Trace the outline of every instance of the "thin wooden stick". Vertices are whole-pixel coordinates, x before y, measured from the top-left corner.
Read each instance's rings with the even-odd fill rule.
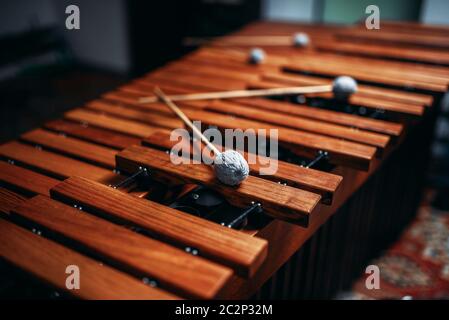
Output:
[[[320,86],[292,87],[251,90],[240,90],[216,92],[186,94],[174,95],[168,96],[171,101],[179,101],[202,100],[222,99],[233,98],[253,97],[285,95],[294,94],[321,93],[332,92],[332,85],[322,85]],[[139,103],[154,103],[158,101],[158,97],[143,97],[139,99]]]
[[[154,93],[173,111],[187,126],[191,128],[194,133],[201,138],[201,139],[209,148],[211,150],[215,153],[216,156],[220,154],[221,152],[205,137],[202,133],[179,108],[176,104],[174,104],[170,98],[158,87],[154,88]]]
[[[243,46],[292,46],[294,42],[293,40],[293,36],[253,36],[228,36],[222,37],[200,38],[185,38],[182,43],[186,46],[197,46],[201,45],[224,46],[234,45]]]

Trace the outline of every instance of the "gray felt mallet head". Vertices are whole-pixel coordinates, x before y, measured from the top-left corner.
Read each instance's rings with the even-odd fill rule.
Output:
[[[249,176],[249,167],[247,162],[243,156],[239,152],[232,150],[227,150],[221,153],[203,134],[190,120],[178,106],[176,106],[170,98],[164,94],[160,88],[156,87],[154,93],[193,131],[209,149],[213,151],[216,157],[214,160],[214,172],[218,180],[226,185],[235,186],[239,184]]]
[[[214,162],[214,168],[215,174],[218,180],[227,185],[234,186],[238,185],[242,182],[248,177],[249,173],[249,167],[247,162],[243,156],[239,152],[232,150],[228,150],[221,153],[217,154]]]
[[[252,48],[249,55],[249,62],[253,64],[258,64],[262,63],[265,59],[265,57],[266,55],[264,50],[259,48]]]
[[[310,41],[310,40],[309,36],[305,33],[299,32],[301,33],[298,33],[294,34],[293,38],[293,42],[294,46],[299,47],[305,47],[309,45]]]
[[[353,94],[358,91],[357,90],[358,88],[356,80],[351,77],[347,76],[338,76],[333,82],[333,88],[334,97],[338,100],[347,100],[351,94]]]

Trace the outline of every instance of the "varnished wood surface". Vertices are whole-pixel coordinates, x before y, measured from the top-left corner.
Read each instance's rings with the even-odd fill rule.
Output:
[[[446,36],[429,34],[425,35],[413,33],[408,34],[401,32],[391,31],[371,32],[367,32],[364,30],[346,30],[337,33],[338,38],[350,39],[354,41],[377,43],[393,43],[396,45],[411,45],[421,47],[433,48],[445,50],[449,49],[449,38]]]
[[[116,219],[130,223],[146,230],[160,238],[170,241],[183,247],[189,246],[199,250],[201,256],[207,257],[232,267],[241,275],[251,276],[263,261],[267,253],[266,251],[267,243],[261,239],[250,237],[233,230],[194,216],[185,214],[179,211],[154,202],[133,197],[107,186],[102,185],[86,179],[77,177],[73,177],[54,187],[51,191],[52,197],[80,205]]]
[[[85,213],[44,196],[39,195],[25,202],[12,210],[11,214],[20,216],[58,234],[71,239],[100,255],[107,260],[135,271],[139,275],[145,275],[156,278],[161,286],[197,298],[213,298],[226,281],[232,274],[231,270],[192,255],[161,242],[154,240]]]
[[[86,109],[76,109],[66,113],[64,118],[74,121],[80,122],[102,128],[133,136],[140,138],[144,138],[153,131],[152,127],[148,125],[127,120],[112,116],[94,112],[90,111]]]
[[[390,140],[388,136],[380,134],[368,132],[363,130],[356,130],[346,127],[327,123],[316,120],[310,120],[301,117],[279,114],[278,112],[265,110],[263,113],[256,109],[252,109],[245,106],[240,106],[223,101],[219,101],[210,104],[206,109],[218,112],[233,115],[238,117],[264,121],[277,125],[321,134],[328,136],[336,137],[382,148],[386,147]]]
[[[275,111],[282,113],[298,115],[313,119],[318,119],[324,121],[353,127],[390,135],[395,136],[399,136],[403,130],[403,126],[401,124],[363,117],[334,111],[299,105],[281,101],[274,101],[267,99],[238,99],[237,102],[243,105],[249,105],[257,108]]]
[[[235,33],[243,35],[259,34],[289,36],[298,31],[306,31],[312,39],[310,48],[262,47],[267,53],[267,60],[260,65],[248,64],[248,46],[209,47],[196,50],[186,56],[65,114],[64,119],[47,122],[42,128],[25,133],[20,139],[0,146],[0,213],[18,224],[32,221],[55,232],[40,237],[1,219],[0,248],[10,262],[62,291],[66,275],[55,272],[71,259],[82,265],[93,285],[75,294],[80,298],[144,298],[155,299],[183,297],[209,298],[213,297],[248,298],[297,250],[319,231],[323,224],[377,172],[388,159],[433,112],[434,103],[448,87],[449,71],[445,49],[429,47],[425,42],[446,37],[444,30],[412,26],[419,36],[411,38],[408,25],[388,26],[385,34],[360,41],[354,37],[343,38],[337,34],[352,33],[357,27],[336,27],[266,22],[252,24]],[[168,95],[210,91],[329,84],[337,75],[353,75],[359,82],[359,91],[348,100],[355,112],[346,114],[343,103],[330,110],[313,105],[314,99],[333,99],[331,94],[308,95],[303,104],[259,98],[185,102],[179,105],[192,119],[224,129],[279,129],[282,147],[311,160],[319,150],[329,151],[329,162],[336,166],[328,171],[304,168],[280,160],[278,173],[270,178],[257,176],[258,164],[252,165],[250,178],[238,188],[228,188],[216,182],[209,166],[174,166],[164,151],[174,145],[166,140],[172,129],[183,126],[162,103],[138,104],[139,97],[152,95],[155,86],[160,86]],[[266,212],[275,219],[257,227],[250,225],[242,231],[231,230],[150,200],[171,184],[201,184],[213,188],[234,205],[245,208],[253,201],[261,203]],[[152,182],[148,190],[135,189],[135,184],[119,191],[107,186],[122,180],[125,175],[136,171],[140,165],[149,168]],[[160,289],[146,287],[138,278],[144,275],[152,276],[160,285]],[[386,112],[384,121],[367,117],[365,110]],[[401,34],[406,39],[397,45],[389,38],[391,34]],[[199,250],[199,257],[188,255],[183,249],[188,246]],[[140,230],[141,234],[129,230],[121,224]],[[106,282],[107,276],[117,279],[117,283]],[[105,275],[94,278],[103,267]],[[72,205],[82,206],[85,211],[76,210]],[[301,224],[307,228],[294,225],[287,221]],[[107,263],[99,266],[97,259]],[[115,171],[116,156],[119,172]],[[275,182],[287,182],[287,187]],[[326,202],[332,196],[332,205]],[[53,199],[48,198],[50,188]]]
[[[82,141],[77,139],[64,136],[40,129],[36,129],[21,136],[22,139],[26,141],[46,148],[55,150],[72,156],[81,158],[97,165],[111,169],[115,168],[115,158],[116,150]]]
[[[125,107],[118,105],[105,104],[99,101],[94,101],[86,105],[87,108],[116,116],[150,124],[163,128],[171,129],[175,128],[179,128],[183,126],[182,122],[176,118],[164,116],[156,114],[149,114],[145,115],[135,110]]]
[[[55,120],[44,124],[45,128],[64,135],[80,138],[102,145],[116,149],[122,149],[129,145],[136,144],[140,141],[138,138],[117,133],[117,132],[87,126],[79,123],[60,120]]]
[[[255,128],[259,129],[272,130],[277,130],[279,142],[290,146],[291,147],[296,147],[298,151],[309,156],[314,157],[317,151],[322,150],[330,152],[330,161],[339,164],[343,164],[353,166],[360,169],[368,169],[371,161],[375,155],[376,151],[375,147],[349,141],[338,139],[304,131],[285,127],[255,120],[250,120],[192,108],[182,109],[190,119],[200,121],[204,124],[216,126],[223,129],[228,128],[232,129],[251,130]],[[157,104],[150,104],[145,105],[148,110],[157,111],[164,110],[164,107]],[[181,106],[190,105],[190,103],[180,103]],[[148,134],[154,133],[154,130]]]
[[[336,52],[348,54],[352,54],[356,51],[360,55],[376,58],[392,58],[402,60],[414,61],[417,59],[424,62],[444,65],[449,66],[449,53],[443,51],[437,52],[431,50],[419,48],[412,48],[414,49],[406,48],[388,47],[370,44],[350,43],[346,43],[342,42],[337,45],[334,43],[321,43],[314,46],[318,49],[327,52]]]
[[[234,102],[222,101],[206,101],[201,104],[200,109],[228,115],[233,115],[239,118],[245,118],[251,120],[266,122],[283,127],[287,127],[295,129],[324,135],[362,143],[382,148],[386,147],[389,141],[389,137],[385,135],[372,133],[362,130],[355,130],[350,127],[335,125],[320,121],[315,118],[313,121],[302,117],[296,117],[297,114],[292,115],[279,114],[278,110],[268,110],[268,108],[261,110],[258,108],[253,108],[247,105],[243,106],[239,105]],[[180,105],[197,107],[200,103],[181,102]],[[145,118],[146,114],[141,112],[129,111],[136,114],[136,117]],[[162,111],[159,107],[152,105],[148,108],[153,108],[153,110]],[[129,108],[124,108],[123,113],[127,113]],[[112,109],[116,107],[109,105],[107,107]],[[121,100],[131,102],[131,99]],[[146,94],[142,90],[140,94]],[[120,97],[120,94],[114,97]]]
[[[92,259],[82,255],[61,245],[34,234],[0,218],[0,251],[3,258],[59,289],[79,298],[86,299],[164,299],[176,299],[176,296],[161,290],[144,285],[141,281]],[[66,279],[70,275],[66,273],[66,268],[72,265],[77,265],[80,271],[80,289],[74,290],[68,290],[66,286]]]
[[[241,106],[251,107],[256,110],[265,109],[272,111],[314,119],[364,129],[386,134],[399,135],[402,129],[400,124],[354,115],[290,103],[259,98],[241,98],[239,99],[231,99],[223,102],[231,102],[236,105]],[[103,96],[112,102],[125,104],[140,109],[145,109],[145,105],[136,105],[136,97],[145,94],[150,94],[157,83],[144,85],[140,84],[130,85],[121,88],[122,93],[108,93]],[[422,113],[424,108],[423,104],[431,104],[432,100],[427,98],[430,96],[416,95],[411,95],[412,99],[403,100],[408,96],[396,92],[385,91],[375,92],[373,96],[376,97],[384,95],[388,92],[390,98],[405,101],[408,105],[405,110],[393,109],[400,111]],[[299,76],[283,75],[276,74],[276,79],[280,79],[289,85],[311,85],[316,84],[314,80],[310,80],[310,77],[303,77],[309,79],[308,81],[297,83]],[[202,109],[206,109],[210,104],[214,105],[217,101],[203,102],[188,102],[184,107],[194,107]],[[161,86],[165,92],[179,93],[183,87],[165,86]],[[166,108],[157,108],[157,112],[167,113]],[[416,108],[410,108],[410,104],[416,104]],[[380,106],[377,101],[376,107],[384,107],[384,105]],[[384,109],[394,110],[388,106]],[[156,110],[155,104],[151,108]],[[275,76],[271,74],[269,79]],[[370,88],[366,91],[371,93]],[[280,83],[275,86],[281,86]]]
[[[66,178],[72,176],[83,176],[97,181],[112,182],[118,178],[112,171],[77,160],[53,153],[17,142],[10,142],[0,146],[0,156],[7,159],[13,160],[38,169],[53,176],[61,178]]]
[[[253,175],[280,183],[284,183],[323,195],[321,199],[325,204],[330,204],[333,196],[341,182],[342,177],[322,171],[312,169],[282,161],[277,161],[277,170],[275,173],[268,175],[261,175],[261,169],[266,168],[269,161],[276,161],[259,155],[255,158],[256,164],[249,161],[249,156],[247,152],[243,152],[244,157],[249,162],[250,172]],[[171,141],[169,135],[162,132],[156,132],[141,142],[146,146],[158,147],[167,150],[171,150],[178,142]],[[187,146],[191,151],[192,157],[205,147],[199,143],[193,147]],[[215,146],[221,150],[222,146]]]
[[[10,211],[11,210],[22,203],[22,202],[26,201],[26,198],[14,192],[2,187],[0,187],[0,218],[2,213],[3,214],[9,215]]]
[[[2,161],[0,161],[0,181],[14,187],[26,192],[26,193],[30,192],[34,194],[38,194],[49,195],[49,190],[61,181],[52,178],[18,166],[12,165]]]
[[[244,73],[251,72],[254,76],[254,80],[246,82],[250,84],[262,80],[289,80],[292,85],[302,86],[313,85],[326,85],[331,83],[331,80],[320,77],[317,75],[306,75],[287,73],[281,71],[281,66],[276,72],[262,69],[262,70],[255,69],[251,71],[242,68],[246,65],[244,58],[248,53],[245,51],[230,51],[219,52],[220,55],[238,54],[240,58],[241,62],[236,62],[234,67]],[[378,97],[380,102],[387,101],[398,101],[407,102],[413,104],[420,103],[430,105],[432,101],[432,96],[428,95],[413,93],[404,93],[396,89],[381,88],[367,85],[360,85],[359,89],[355,96],[362,95],[368,95]],[[221,65],[218,61],[215,71],[215,78],[227,79],[227,77],[222,75],[219,70],[227,71],[230,67],[226,65]],[[192,66],[191,59],[180,60],[193,68],[204,67],[204,60],[198,59]],[[151,77],[146,77],[141,80],[137,80],[134,84],[142,85],[146,82],[154,82]],[[447,76],[446,70],[432,69],[427,73],[442,73],[442,75]],[[186,74],[185,69],[177,67],[177,74]],[[193,87],[201,82],[184,82]],[[308,59],[312,59],[315,55],[311,55]],[[376,63],[369,60],[370,65]],[[207,79],[211,76],[205,75],[204,78]],[[439,79],[442,83],[446,83],[443,79]],[[267,55],[271,55],[270,49]],[[273,54],[279,54],[276,50]],[[402,67],[410,67],[408,64]],[[293,50],[290,54],[294,54]]]
[[[388,62],[374,63],[369,59],[357,57],[340,57],[335,55],[319,54],[309,54],[301,55],[301,58],[286,58],[281,55],[268,55],[263,65],[256,66],[264,72],[282,71],[293,72],[308,72],[314,74],[331,76],[348,75],[352,76],[358,80],[369,82],[375,84],[386,84],[399,87],[406,86],[434,92],[444,92],[447,88],[447,81],[437,73],[433,71],[432,67],[426,67],[428,70],[421,70],[425,67],[417,67],[403,62]],[[215,59],[219,60],[218,64],[221,64],[223,60],[235,65],[247,65],[248,51],[224,48],[220,49],[206,49],[194,53],[201,57],[212,55]],[[215,82],[214,87],[221,85],[225,85],[226,81],[223,79],[219,82]],[[292,53],[292,49],[288,48],[280,50],[285,53],[285,51]],[[196,79],[192,78],[190,82],[200,84]],[[179,77],[175,82],[183,81]],[[161,77],[157,74],[156,78]]]
[[[257,106],[257,102],[252,105],[248,104],[243,107],[232,101],[227,100],[225,101],[204,101],[200,108],[204,110],[227,114],[231,114],[243,118],[267,122],[297,129],[331,136],[363,143],[379,147],[385,147],[388,143],[389,137],[383,135],[375,134],[361,130],[357,131],[347,127],[332,125],[326,122],[322,123],[316,119],[320,118],[315,116],[314,121],[301,117],[299,113],[287,115],[278,113],[279,109],[273,110],[271,112],[266,109],[261,112],[260,108],[252,108],[252,106]],[[302,114],[310,114],[313,118],[314,109],[310,109]],[[141,94],[151,93],[150,89],[146,92],[140,89]],[[261,101],[253,98],[254,99],[245,99],[248,101],[254,100]],[[134,92],[140,92],[136,88]],[[113,105],[108,107],[112,109]],[[143,118],[144,114],[139,116]],[[130,100],[121,100],[126,101],[130,102]],[[329,116],[333,115],[330,112]],[[114,95],[118,98],[120,96]],[[185,104],[189,104],[187,101]]]
[[[240,207],[246,207],[250,205],[252,201],[261,203],[264,209],[268,214],[305,225],[308,224],[309,215],[312,214],[320,199],[320,195],[287,186],[282,185],[252,176],[248,176],[248,178],[237,187],[232,187],[226,186],[218,182],[211,167],[205,164],[191,164],[175,165],[171,162],[170,157],[167,153],[153,149],[139,146],[133,146],[124,150],[117,155],[117,167],[121,170],[132,173],[138,171],[139,167],[147,168],[151,171],[154,178],[173,183],[191,183],[202,184],[208,186],[224,195],[229,202]]]

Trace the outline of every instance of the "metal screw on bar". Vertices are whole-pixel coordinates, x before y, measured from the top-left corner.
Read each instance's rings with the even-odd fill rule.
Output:
[[[189,253],[195,256],[199,254],[199,250],[194,248],[189,247],[185,247],[185,252]]]
[[[115,189],[116,189],[127,186],[130,183],[140,176],[143,175],[148,175],[149,173],[150,172],[146,169],[148,168],[139,167],[139,171],[138,171],[125,179],[117,184],[113,185],[110,186]]]
[[[262,207],[260,203],[255,203],[254,201],[250,203],[252,205],[239,216],[237,217],[226,226],[229,228],[234,228],[242,223],[244,219],[246,219],[250,213],[252,213],[255,209],[260,208]]]
[[[367,109],[365,107],[361,107],[358,109],[358,113],[361,115],[365,115],[367,113]]]
[[[200,196],[198,195],[200,194],[194,193],[193,192],[192,197],[194,200],[198,200]]]
[[[318,150],[318,155],[304,167],[309,168],[310,168],[315,165],[320,161],[328,157],[328,153],[329,152],[320,150],[319,152]]]
[[[371,113],[370,117],[375,119],[379,116],[385,114],[385,110],[377,108],[376,108],[374,112],[372,113]]]
[[[306,103],[306,99],[304,95],[298,95],[296,98],[296,102],[300,104],[302,104]]]
[[[152,287],[157,287],[158,285],[156,281],[154,280],[150,280],[149,278],[145,277],[143,278],[142,279],[143,283]]]

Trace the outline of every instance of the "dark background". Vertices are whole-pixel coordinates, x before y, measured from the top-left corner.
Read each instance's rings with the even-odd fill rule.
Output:
[[[186,53],[194,48],[182,46],[182,40],[188,36],[209,36],[220,35],[233,31],[250,21],[259,19],[261,10],[259,0],[237,1],[208,1],[192,0],[140,1],[136,0],[122,1],[98,0],[94,1],[8,0],[0,3],[0,33],[0,99],[2,124],[0,130],[0,143],[10,140],[50,119],[60,117],[63,112],[95,97],[104,92]],[[65,30],[65,7],[70,4],[76,4],[80,7],[81,30]]]

